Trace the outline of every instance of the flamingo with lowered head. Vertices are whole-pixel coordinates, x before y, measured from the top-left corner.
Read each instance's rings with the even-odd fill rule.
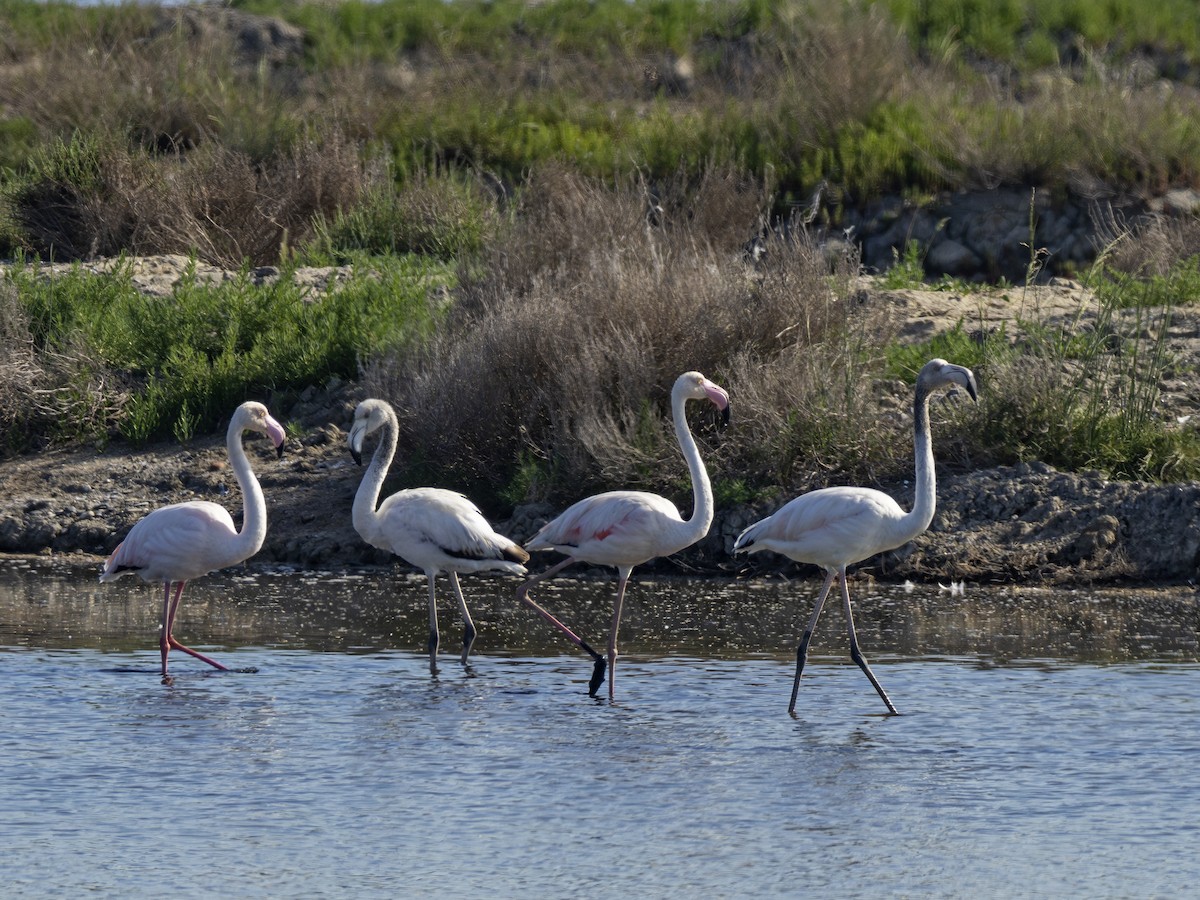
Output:
[[[439,640],[434,579],[441,572],[446,572],[458,603],[464,624],[461,662],[466,664],[476,633],[457,574],[496,570],[524,576],[529,555],[519,545],[494,531],[475,504],[458,492],[436,488],[405,489],[391,495],[376,509],[380,491],[397,447],[399,428],[394,409],[382,399],[366,399],[357,406],[348,439],[349,449],[356,462],[361,465],[364,437],[382,428],[382,436],[357,492],[352,513],[354,528],[368,544],[393,553],[424,571],[428,579],[430,632],[428,641],[431,669],[436,663]]]
[[[633,568],[656,557],[669,555],[692,545],[706,535],[713,519],[714,503],[709,479],[685,416],[686,401],[708,399],[720,410],[727,425],[730,414],[728,393],[700,373],[692,371],[678,377],[671,394],[674,428],[693,482],[694,504],[691,518],[684,521],[675,505],[664,497],[647,492],[622,490],[603,493],[580,500],[542,527],[526,545],[526,550],[554,550],[567,555],[566,559],[525,582],[517,591],[518,599],[559,630],[596,661],[588,692],[593,697],[604,679],[606,659],[529,596],[529,589],[577,561],[614,566],[619,574],[612,624],[607,649],[609,700],[613,699],[618,630],[627,583]]]
[[[263,404],[251,401],[238,406],[230,422],[226,441],[228,455],[243,496],[243,528],[238,532],[227,509],[210,501],[189,501],[158,508],[139,520],[107,559],[99,581],[108,582],[127,574],[136,574],[146,582],[163,582],[164,596],[160,637],[162,679],[168,679],[168,657],[171,647],[183,651],[222,671],[228,668],[176,640],[172,632],[177,610],[187,581],[246,560],[260,550],[266,535],[266,509],[262,490],[252,470],[242,445],[242,434],[246,429],[268,435],[282,457],[285,432]],[[172,599],[171,586],[176,585]]]
[[[809,643],[827,595],[835,580],[840,581],[852,657],[871,682],[893,716],[898,713],[860,651],[855,632],[846,575],[846,566],[902,545],[928,529],[935,511],[936,487],[928,408],[930,393],[942,388],[965,388],[973,400],[977,399],[976,379],[970,370],[936,358],[923,365],[916,382],[913,410],[916,483],[913,508],[906,514],[893,498],[877,490],[858,487],[832,487],[812,491],[795,498],[772,515],[746,528],[735,541],[733,553],[753,553],[769,549],[793,560],[821,566],[828,572],[796,654],[796,672],[788,711],[793,715]]]

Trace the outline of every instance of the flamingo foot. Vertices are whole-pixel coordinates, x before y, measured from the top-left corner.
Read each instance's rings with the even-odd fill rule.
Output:
[[[476,631],[473,626],[467,625],[464,629],[462,646],[463,646],[461,657],[462,664],[466,665],[468,660],[469,655],[476,637]]]
[[[598,690],[604,682],[607,663],[605,658],[598,656],[595,660],[593,673],[589,683],[589,696],[595,697]]]
[[[205,655],[182,644],[172,637],[168,637],[168,642],[170,647],[186,653],[200,660],[221,671],[229,671],[227,667]],[[166,678],[166,662],[164,656],[163,667],[163,674]]]

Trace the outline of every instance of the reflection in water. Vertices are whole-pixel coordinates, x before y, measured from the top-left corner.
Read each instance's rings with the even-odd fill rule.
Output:
[[[963,594],[933,586],[908,587],[876,585],[856,590],[855,608],[860,643],[869,659],[976,657],[993,662],[1047,658],[1081,661],[1196,660],[1200,606],[1191,588],[1144,590],[1060,590],[966,587]],[[398,569],[335,573],[319,572],[220,573],[192,586],[183,601],[177,628],[192,642],[213,647],[255,646],[355,653],[420,650],[428,636],[424,577]],[[644,579],[631,582],[621,633],[622,655],[790,658],[820,586],[817,577],[810,581]],[[0,646],[44,646],[126,651],[155,647],[161,604],[158,589],[133,581],[101,586],[91,570],[9,559],[0,572]],[[496,655],[554,655],[574,653],[571,646],[515,602],[516,579],[476,578],[464,589],[480,632],[475,652]],[[558,580],[542,586],[539,601],[602,645],[611,619],[611,583],[604,579]],[[842,610],[835,605],[821,618],[810,652],[817,662],[848,658]],[[452,604],[443,604],[442,618],[457,616]]]

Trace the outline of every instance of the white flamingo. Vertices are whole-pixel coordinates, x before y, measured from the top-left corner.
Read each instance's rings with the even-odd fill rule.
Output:
[[[435,665],[439,642],[434,579],[441,572],[446,571],[464,622],[462,662],[466,664],[476,633],[457,574],[496,570],[524,576],[529,555],[519,545],[494,531],[475,504],[458,492],[435,488],[404,489],[386,498],[376,511],[380,490],[396,450],[399,427],[393,408],[383,400],[367,399],[357,406],[347,443],[356,462],[361,465],[363,441],[368,434],[380,429],[384,431],[355,497],[352,516],[355,529],[369,545],[391,552],[424,571],[428,581],[430,630],[428,644],[431,666]]]
[[[285,432],[263,404],[250,401],[237,407],[227,430],[227,452],[243,496],[243,528],[239,534],[227,509],[210,501],[189,501],[156,509],[137,522],[107,560],[99,581],[108,582],[127,574],[135,574],[148,582],[161,582],[165,588],[160,636],[162,678],[168,679],[168,655],[171,648],[179,649],[222,671],[227,667],[175,640],[172,630],[180,600],[187,581],[243,561],[259,552],[266,535],[266,509],[263,494],[242,446],[242,432],[249,429],[269,436],[282,457]],[[176,586],[173,600],[171,596],[172,583]]]
[[[789,713],[793,713],[810,640],[828,593],[835,580],[840,581],[852,657],[866,675],[893,715],[898,713],[860,651],[855,633],[845,567],[884,551],[899,547],[927,529],[934,515],[936,498],[935,476],[928,411],[929,394],[940,388],[964,387],[974,401],[977,397],[976,381],[971,370],[934,358],[921,369],[916,382],[913,410],[916,483],[913,509],[906,514],[892,497],[877,490],[858,487],[833,487],[816,490],[797,497],[767,518],[746,528],[735,541],[734,552],[753,553],[769,549],[797,561],[820,565],[828,572],[799,646]]]
[[[603,493],[580,500],[547,524],[525,545],[528,550],[554,550],[567,555],[566,559],[525,582],[518,590],[517,598],[562,632],[596,661],[588,691],[593,697],[604,679],[606,659],[529,596],[529,589],[578,561],[616,567],[619,576],[607,654],[609,698],[613,700],[618,629],[627,582],[633,568],[654,558],[669,555],[689,546],[707,535],[713,516],[713,497],[708,475],[686,421],[685,405],[688,400],[708,399],[724,413],[725,424],[729,419],[729,399],[726,391],[697,372],[687,372],[678,378],[672,390],[672,413],[677,439],[687,462],[693,484],[694,504],[691,518],[684,521],[675,505],[660,495],[637,491],[616,491]]]

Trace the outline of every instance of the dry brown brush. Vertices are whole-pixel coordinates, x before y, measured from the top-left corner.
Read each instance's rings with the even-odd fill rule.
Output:
[[[669,390],[679,373],[696,368],[726,386],[732,393],[736,425],[721,434],[709,412],[696,407],[692,422],[719,491],[765,475],[776,483],[803,482],[810,473],[793,471],[796,457],[809,454],[815,421],[825,439],[843,445],[827,457],[843,459],[855,417],[870,401],[863,370],[883,323],[853,289],[854,258],[828,259],[800,233],[774,238],[758,265],[742,253],[746,239],[755,233],[767,200],[762,187],[721,172],[651,190],[641,181],[602,185],[556,167],[537,172],[523,188],[511,231],[498,237],[462,280],[447,326],[422,352],[388,355],[367,364],[365,386],[395,404],[402,423],[400,458],[414,478],[454,479],[461,486],[515,503],[525,499],[566,500],[601,487],[638,487],[686,493],[686,473],[669,422]]]
[[[69,442],[91,434],[102,434],[116,418],[127,393],[121,378],[102,362],[78,339],[61,348],[36,350],[25,310],[12,283],[0,280],[0,456],[39,449],[56,442]]]
[[[213,264],[236,269],[244,265],[278,264],[289,247],[312,237],[316,223],[355,203],[372,178],[356,148],[334,132],[327,139],[302,141],[258,164],[244,153],[219,144],[207,144],[186,153],[158,154],[108,141],[77,139],[48,151],[42,165],[10,200],[14,217],[30,245],[26,249],[47,259],[68,260],[121,255],[192,254]]]

